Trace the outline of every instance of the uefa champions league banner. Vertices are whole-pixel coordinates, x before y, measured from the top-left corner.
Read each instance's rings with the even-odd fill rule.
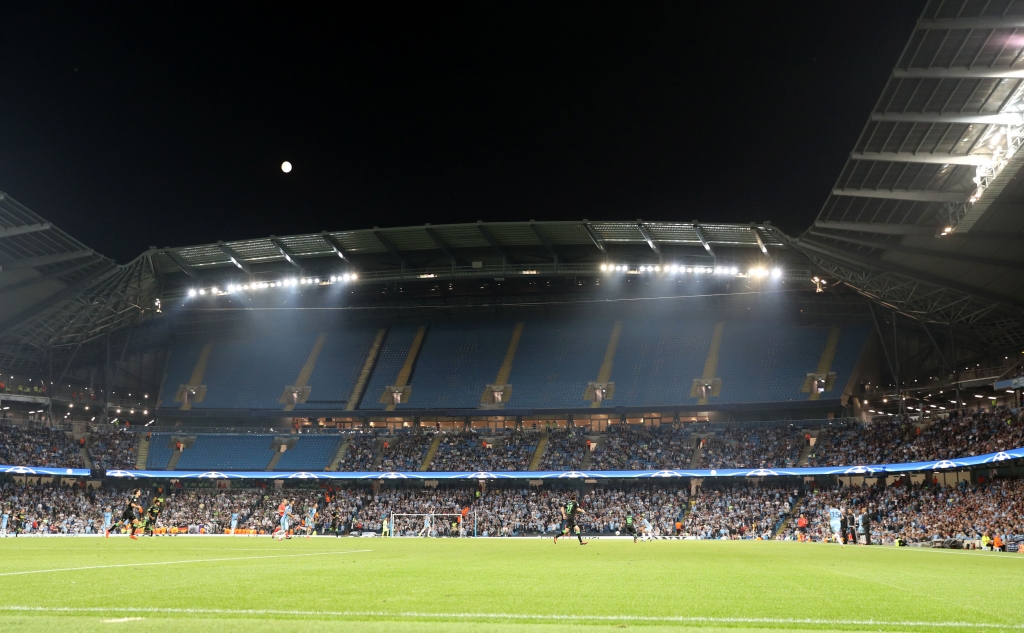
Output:
[[[14,466],[0,465],[0,474],[24,475],[45,476],[82,477],[86,477],[90,475],[91,471],[87,469],[57,468],[51,467],[36,467]]]
[[[1024,447],[1007,451],[957,459],[910,463],[801,468],[690,470],[568,471],[460,472],[317,472],[227,471],[106,470],[107,477],[135,479],[159,478],[198,479],[257,479],[362,480],[406,480],[557,479],[650,479],[696,477],[752,477],[842,475],[877,475],[996,466],[1003,462],[1024,457]],[[41,467],[0,466],[0,474],[78,477],[89,477],[90,470]]]

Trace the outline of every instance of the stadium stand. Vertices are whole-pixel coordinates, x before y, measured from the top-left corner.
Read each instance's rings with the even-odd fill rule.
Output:
[[[83,462],[77,447],[67,432],[39,426],[26,426],[10,424],[0,424],[0,463],[18,466],[24,465],[31,466],[83,468]]]
[[[376,454],[377,436],[367,433],[357,433],[350,436],[347,448],[338,465],[338,470],[354,472],[367,472],[372,470]]]
[[[351,329],[331,331],[327,337],[308,382],[311,389],[307,402],[294,405],[296,410],[313,409],[344,409],[348,404],[364,361],[372,344],[376,331],[372,328],[349,328]]]
[[[416,430],[402,430],[393,436],[385,438],[382,448],[382,458],[379,466],[376,470],[386,472],[419,471],[430,446],[434,439],[434,433],[418,429]]]
[[[381,400],[387,386],[394,386],[416,336],[420,326],[398,325],[389,328],[382,348],[379,353],[377,361],[359,404],[359,409],[368,410],[384,410],[388,403]]]
[[[411,380],[413,389],[408,401],[398,405],[396,409],[427,408],[475,409],[479,407],[481,396],[487,384],[493,380],[505,354],[515,324],[508,322],[495,323],[450,323],[431,325],[416,361],[416,370]]]
[[[700,468],[705,469],[755,468],[784,468],[797,466],[801,439],[789,426],[776,426],[757,428],[727,428],[707,439],[702,448]]]
[[[177,470],[189,470],[193,469],[222,471],[227,470],[250,471],[265,470],[274,456],[272,445],[275,436],[262,434],[242,435],[198,434],[194,445],[183,452],[177,464]]]
[[[288,449],[281,457],[273,469],[277,471],[321,471],[325,470],[340,447],[344,438],[340,435],[316,435],[308,434],[299,436],[297,442],[294,447]]]
[[[279,401],[286,386],[291,385],[300,371],[317,337],[314,333],[299,334],[277,334],[253,340],[223,342],[214,345],[205,371],[204,383],[207,388],[205,397],[202,402],[194,404],[193,409],[232,409],[236,408],[281,409]]]
[[[591,468],[595,470],[640,470],[689,468],[692,457],[692,441],[688,432],[681,427],[664,426],[655,428],[641,425],[629,425],[617,424],[609,427],[604,443],[595,450]]]
[[[651,316],[617,321],[595,318],[525,320],[510,369],[504,408],[661,407],[701,403],[695,384],[708,369],[716,373],[708,378],[717,384],[711,403],[761,403],[809,400],[806,378],[819,367],[833,328],[737,321],[715,322]],[[161,406],[179,409],[184,403],[174,401],[179,387],[199,379],[206,388],[204,397],[190,407],[197,409],[280,409],[283,388],[294,385],[318,334],[266,335],[249,340],[213,343],[204,364],[201,343],[176,344],[168,360]],[[426,327],[422,343],[407,369],[402,399],[393,409],[479,409],[484,388],[495,380],[517,323],[509,321],[488,322],[439,322]],[[366,327],[327,332],[307,383],[310,389],[307,401],[295,405],[296,410],[345,410],[377,329]],[[421,325],[390,326],[357,409],[376,412],[393,405],[384,392],[397,384]],[[840,328],[835,347],[827,356],[828,389],[821,397],[838,399],[852,374],[869,335],[866,327],[851,325]],[[596,383],[608,385],[606,398],[596,403],[587,387]],[[712,338],[717,327],[721,333],[713,364],[708,365]],[[612,350],[608,346],[616,327],[620,333]],[[602,369],[609,375],[600,381]]]
[[[127,429],[97,427],[90,430],[90,441],[88,445],[88,451],[94,468],[111,469],[136,469],[136,454],[135,449],[137,438],[136,434],[131,432]]]
[[[538,470],[547,471],[563,471],[580,469],[587,449],[587,440],[579,430],[567,429],[555,429],[548,432],[546,448],[541,458]]]
[[[515,431],[486,438],[480,433],[473,431],[464,431],[457,433],[446,433],[440,443],[429,469],[433,471],[468,472],[484,471],[488,472],[526,470],[539,440],[539,431]]]
[[[980,547],[983,535],[997,535],[1015,551],[1024,538],[1024,482],[1014,479],[974,484],[865,486],[790,488],[745,483],[704,483],[691,498],[686,489],[664,482],[630,486],[599,486],[580,497],[586,513],[579,522],[588,534],[609,534],[621,529],[626,513],[643,514],[652,523],[655,536],[676,535],[675,522],[682,523],[682,537],[705,539],[797,539],[796,521],[801,512],[809,519],[808,540],[829,540],[827,508],[836,507],[870,515],[872,542],[891,544],[895,540],[939,546]],[[431,535],[520,536],[530,534],[551,534],[560,528],[559,508],[571,491],[542,488],[493,488],[477,496],[476,485],[445,489],[403,488],[374,492],[366,486],[287,489],[275,492],[265,488],[218,488],[206,482],[199,487],[175,487],[167,492],[168,505],[157,527],[185,533],[223,533],[229,529],[231,513],[239,514],[239,529],[269,533],[277,523],[276,506],[285,497],[299,513],[311,506],[318,508],[317,528],[321,533],[380,532],[393,513],[415,514],[432,513],[464,516],[453,533],[447,521],[435,520]],[[84,534],[101,532],[103,508],[122,506],[131,488],[89,490],[57,484],[27,485],[10,482],[0,485],[0,509],[12,516],[23,510],[27,519],[25,527],[11,523],[7,529],[40,534]],[[398,535],[413,535],[422,528],[422,519],[411,518],[395,522]]]

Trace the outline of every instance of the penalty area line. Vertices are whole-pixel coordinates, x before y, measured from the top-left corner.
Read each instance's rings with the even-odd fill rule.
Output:
[[[332,552],[324,552],[297,554],[288,554],[218,558],[209,558],[182,560],[150,562],[142,562],[118,564],[89,566],[8,572],[0,573],[0,577],[48,573],[117,568],[201,563],[250,560],[337,555],[372,552],[374,550],[362,549],[360,550],[352,550]]]
[[[280,610],[270,609],[215,609],[193,608],[127,607],[47,607],[8,605],[0,605],[0,612],[79,613],[115,613],[185,615],[200,615],[322,617],[364,617],[514,620],[533,621],[630,621],[662,623],[755,624],[789,624],[912,627],[1009,629],[1024,630],[1024,624],[1016,623],[1004,624],[969,622],[892,621],[867,619],[784,618],[754,617],[671,616],[543,614],[485,613],[440,613],[416,612],[348,611]]]

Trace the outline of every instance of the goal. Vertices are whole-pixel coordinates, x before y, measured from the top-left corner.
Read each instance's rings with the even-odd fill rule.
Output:
[[[389,522],[389,537],[415,537],[419,536],[432,537],[450,537],[469,536],[473,533],[472,521],[458,513],[425,513],[421,514],[401,513],[392,513]],[[456,524],[454,530],[452,524]]]

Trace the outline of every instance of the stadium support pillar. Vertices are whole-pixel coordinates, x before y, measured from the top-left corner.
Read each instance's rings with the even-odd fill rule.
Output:
[[[897,313],[893,310],[893,351],[895,367],[895,375],[896,387],[899,403],[899,413],[901,416],[905,414],[905,403],[902,391],[900,379],[900,371],[898,349],[898,344]]]
[[[957,404],[956,409],[959,413],[963,411],[960,387],[960,380],[958,366],[957,353],[955,339],[955,332],[951,321],[949,324],[951,343],[951,358],[954,370],[953,375],[955,383]]]

